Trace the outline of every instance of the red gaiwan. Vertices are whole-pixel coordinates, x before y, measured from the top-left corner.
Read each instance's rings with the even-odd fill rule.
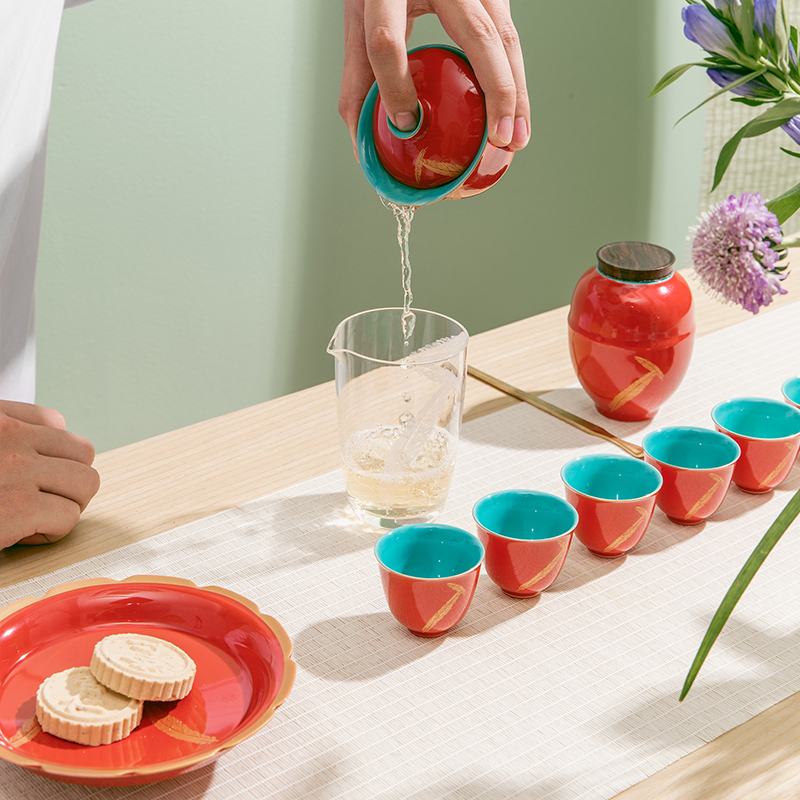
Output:
[[[603,415],[616,420],[637,421],[651,419],[666,399],[677,389],[689,365],[695,334],[694,307],[690,288],[683,277],[674,270],[675,256],[665,248],[643,242],[622,242],[604,246],[597,252],[598,265],[584,273],[574,291],[568,319],[568,336],[571,358],[580,383]]]
[[[402,205],[419,206],[445,197],[460,198],[481,193],[494,184],[505,172],[513,157],[513,151],[489,144],[484,95],[464,52],[445,46],[425,46],[408,53],[409,67],[418,97],[418,124],[412,131],[399,131],[388,118],[375,83],[365,99],[359,120],[357,144],[362,169],[371,184],[383,198]]]

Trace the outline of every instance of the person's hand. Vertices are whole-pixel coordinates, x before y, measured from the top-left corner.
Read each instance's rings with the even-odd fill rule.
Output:
[[[0,549],[15,544],[46,544],[64,537],[76,524],[80,515],[99,488],[99,475],[91,466],[95,455],[93,446],[85,438],[66,431],[65,419],[59,412],[36,405],[0,400]]]
[[[488,137],[491,144],[516,150],[525,147],[530,135],[530,110],[519,38],[511,18],[508,0],[344,0],[345,46],[344,66],[339,102],[339,112],[350,130],[355,148],[358,119],[363,101],[373,82],[377,80],[382,100],[392,122],[401,130],[411,130],[416,126],[417,96],[408,66],[406,46],[415,18],[427,13],[436,14],[446,32],[468,57],[486,97]]]

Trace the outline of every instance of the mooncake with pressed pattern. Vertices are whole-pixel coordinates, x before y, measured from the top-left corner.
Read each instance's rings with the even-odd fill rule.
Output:
[[[180,648],[168,641],[150,636],[132,633],[108,635],[95,645],[91,661],[91,672],[98,681],[114,691],[139,700],[170,701],[182,699],[191,690],[196,672],[196,666],[193,660]]]
[[[95,746],[111,743],[126,738],[142,719],[143,702],[117,693],[96,680],[89,667],[82,666],[68,669],[51,675],[40,684],[36,697],[36,716],[43,731],[63,739],[80,744]]]

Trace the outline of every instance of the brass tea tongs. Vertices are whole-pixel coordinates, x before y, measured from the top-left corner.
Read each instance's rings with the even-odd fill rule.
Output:
[[[644,459],[644,451],[641,446],[619,438],[603,428],[520,389],[474,367],[468,366],[468,374],[477,379],[515,398],[528,403],[537,408],[586,433],[603,439],[615,445],[630,455],[640,459]]]

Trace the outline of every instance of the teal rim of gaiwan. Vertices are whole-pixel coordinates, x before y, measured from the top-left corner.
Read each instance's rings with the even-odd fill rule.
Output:
[[[654,430],[644,437],[642,445],[646,453],[655,460],[667,465],[683,469],[696,470],[719,469],[735,463],[741,454],[740,446],[727,435],[707,428],[688,426],[672,426]]]
[[[458,577],[474,570],[482,564],[485,556],[483,545],[477,537],[463,529],[452,526],[433,523],[408,524],[386,533],[375,544],[374,551],[376,558],[385,569],[403,576],[423,580],[438,580]]]
[[[748,438],[766,441],[773,441],[792,438],[800,434],[800,410],[783,401],[757,397],[741,397],[724,401],[713,407],[711,414],[712,418],[719,427],[734,434]]]
[[[376,81],[370,89],[364,101],[359,117],[356,140],[360,165],[370,184],[380,196],[388,201],[399,205],[416,207],[432,203],[444,198],[466,181],[482,157],[488,140],[488,124],[484,126],[483,137],[475,157],[462,174],[453,180],[440,186],[426,189],[411,187],[395,179],[385,168],[379,158],[375,147],[372,120],[375,106],[379,92]],[[463,51],[447,45],[423,45],[409,51],[409,54],[426,49],[441,49],[450,51],[462,58],[471,65]],[[420,128],[421,119],[413,132],[401,132],[401,138],[409,138]],[[393,124],[392,129],[397,130]]]
[[[596,454],[584,456],[579,456],[567,462],[561,469],[561,478],[568,487],[577,493],[592,498],[612,502],[627,502],[655,495],[661,488],[663,481],[661,474],[655,467],[631,456],[619,456],[607,454]]]
[[[578,523],[578,515],[574,508],[563,499],[552,494],[535,490],[509,490],[488,494],[477,501],[474,505],[472,511],[473,518],[478,525],[492,534],[502,538],[517,541],[544,541],[553,540],[572,533]]]

